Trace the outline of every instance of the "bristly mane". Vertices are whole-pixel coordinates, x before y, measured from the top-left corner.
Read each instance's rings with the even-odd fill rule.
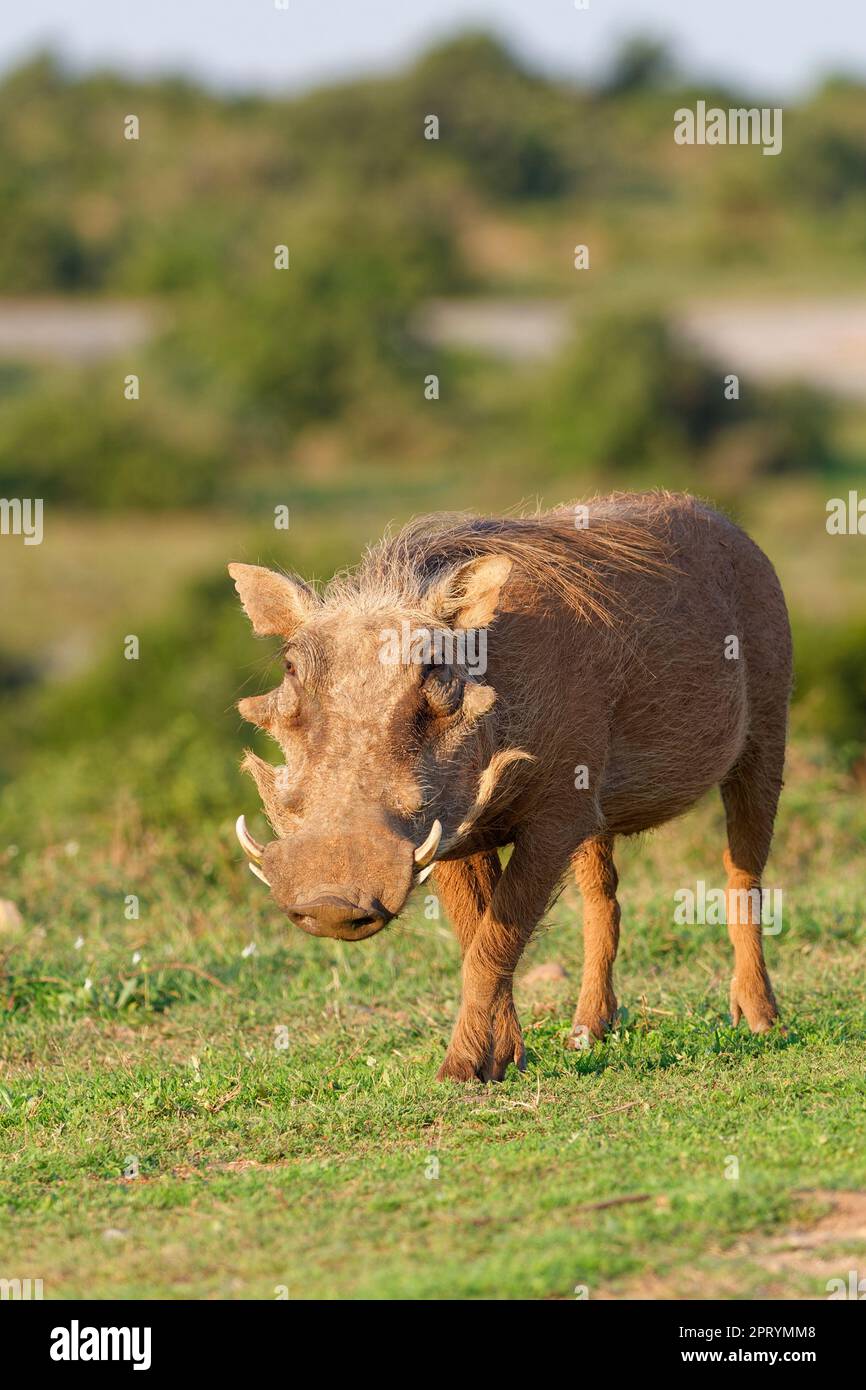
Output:
[[[616,494],[525,516],[485,517],[460,514],[435,514],[414,519],[394,535],[387,535],[367,550],[355,570],[335,576],[325,591],[325,601],[348,604],[360,610],[391,606],[423,608],[425,595],[442,578],[468,560],[482,555],[503,554],[511,558],[522,576],[543,591],[553,592],[581,617],[593,616],[610,626],[616,619],[617,597],[609,580],[626,571],[674,573],[665,539],[646,524],[646,501],[651,498],[660,512],[667,493],[644,494],[642,509],[634,520],[635,494]],[[589,525],[577,526],[575,506],[589,507]]]

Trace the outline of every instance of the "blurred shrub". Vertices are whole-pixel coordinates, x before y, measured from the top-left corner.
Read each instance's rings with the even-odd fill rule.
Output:
[[[796,110],[789,121],[786,113],[784,158],[777,161],[779,168],[773,171],[778,181],[779,191],[794,204],[834,216],[848,200],[866,201],[866,91],[861,83],[832,81],[825,84],[805,109]]]
[[[826,737],[837,749],[857,750],[866,745],[866,617],[860,615],[849,624],[811,625],[800,623],[794,624],[795,682],[794,698],[797,708],[797,727]]]
[[[830,407],[812,393],[798,389],[742,389],[739,401],[724,398],[724,371],[704,359],[656,315],[639,313],[604,316],[592,322],[552,371],[549,384],[540,391],[536,427],[561,468],[588,471],[601,480],[608,474],[629,481],[676,481],[678,477],[710,480],[717,489],[740,484],[750,475],[823,467],[830,459]]]
[[[0,387],[0,495],[40,497],[47,501],[87,506],[95,510],[137,506],[160,509],[213,500],[227,461],[215,450],[191,439],[173,415],[170,393],[130,402],[123,398],[123,377],[119,371],[109,385],[103,372],[68,374],[51,372],[3,398]]]
[[[602,83],[601,90],[606,97],[614,98],[672,86],[677,74],[677,68],[672,54],[667,45],[649,36],[636,35],[625,40],[614,56],[609,70]]]
[[[436,287],[454,285],[457,277],[452,243],[434,209],[422,206],[408,209],[380,207],[369,214],[340,208],[319,225],[311,225],[290,247],[291,269],[274,270],[272,249],[263,247],[258,271],[226,285],[222,294],[202,296],[189,304],[177,329],[161,347],[161,361],[189,388],[212,392],[222,411],[240,421],[279,424],[289,439],[302,424],[337,418],[359,394],[370,395],[410,376],[418,387],[420,356],[413,348],[406,325],[415,304]]]
[[[498,198],[533,200],[563,193],[570,180],[559,137],[565,98],[551,83],[531,75],[502,43],[485,33],[468,33],[431,50],[411,71],[406,83],[418,113],[437,113],[442,120],[441,147],[471,175],[473,185]]]
[[[256,671],[250,676],[250,635],[227,578],[220,575],[182,595],[169,618],[140,632],[140,659],[126,660],[115,644],[92,671],[68,683],[30,691],[27,701],[7,699],[0,721],[0,764],[5,778],[14,777],[14,805],[8,787],[0,799],[0,815],[6,824],[26,827],[29,817],[37,825],[47,800],[53,819],[96,812],[121,795],[132,795],[145,816],[160,820],[227,814],[246,787],[236,768],[244,744],[257,741],[232,708],[236,699],[277,682],[268,679],[270,643]]]

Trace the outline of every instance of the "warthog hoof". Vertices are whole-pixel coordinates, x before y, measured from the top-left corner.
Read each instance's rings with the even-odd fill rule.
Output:
[[[437,1081],[449,1080],[463,1083],[476,1080],[486,1082],[503,1080],[510,1065],[514,1064],[521,1071],[525,1070],[526,1064],[525,1048],[519,1023],[511,1008],[496,1022],[488,1039],[484,1054],[479,1056],[475,1046],[466,1043],[461,1037],[458,1030],[449,1048],[444,1061],[437,1074]]]
[[[736,975],[731,981],[730,996],[730,1009],[732,1024],[736,1029],[744,1015],[752,1033],[759,1034],[770,1032],[779,1022],[778,1011],[772,994],[767,988],[759,987],[751,991],[747,991],[739,987]]]

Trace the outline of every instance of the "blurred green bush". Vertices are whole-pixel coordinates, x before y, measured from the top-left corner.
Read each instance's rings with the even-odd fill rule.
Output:
[[[0,824],[17,837],[28,831],[38,835],[48,805],[54,826],[73,832],[77,817],[100,812],[120,797],[133,795],[145,818],[159,820],[226,815],[238,799],[238,762],[244,743],[263,744],[232,709],[237,699],[277,683],[270,658],[274,644],[263,645],[261,662],[251,671],[249,627],[224,576],[220,575],[181,594],[169,618],[141,630],[139,660],[126,660],[115,642],[91,671],[63,684],[30,688],[25,699],[0,698],[0,775],[14,779],[0,795]]]
[[[795,697],[798,728],[826,738],[832,746],[853,757],[866,744],[866,613],[852,614],[850,622],[818,625],[795,620],[794,631],[796,660]]]
[[[662,478],[727,494],[756,476],[789,472],[821,473],[833,462],[833,411],[828,400],[805,388],[767,388],[743,383],[739,400],[725,399],[725,373],[682,340],[655,314],[637,312],[604,316],[587,324],[570,350],[563,353],[541,392],[533,427],[563,471],[573,470],[576,459],[600,484],[613,478],[632,485]]]

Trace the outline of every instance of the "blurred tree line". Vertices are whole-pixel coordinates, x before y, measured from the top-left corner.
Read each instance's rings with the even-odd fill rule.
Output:
[[[142,375],[142,398],[130,409],[116,374],[100,366],[0,369],[0,493],[37,489],[47,500],[96,508],[237,502],[246,476],[291,468],[295,446],[311,426],[340,430],[350,462],[384,454],[402,470],[461,441],[474,450],[484,429],[500,434],[516,395],[507,373],[488,374],[483,410],[459,384],[450,394],[447,430],[425,408],[420,384],[427,372],[449,372],[448,357],[415,340],[412,311],[431,297],[498,287],[466,250],[467,235],[485,209],[549,231],[590,215],[610,259],[627,268],[688,274],[712,262],[795,268],[812,247],[827,261],[866,254],[866,88],[842,77],[829,81],[804,105],[786,114],[784,159],[759,159],[751,148],[729,148],[720,159],[672,145],[672,110],[697,98],[662,47],[640,39],[628,42],[595,86],[582,88],[533,74],[497,39],[472,32],[431,50],[402,74],[333,86],[296,98],[214,95],[179,77],[139,83],[106,72],[76,77],[46,53],[8,74],[0,86],[0,294],[124,295],[156,299],[166,310],[163,334],[121,367]],[[658,313],[654,319],[637,295],[607,318],[582,315],[575,346],[542,380],[522,384],[527,454],[590,484],[621,468],[628,480],[734,482],[755,473],[825,467],[832,452],[830,409],[792,393],[752,392],[732,425],[716,388],[717,373],[677,346]],[[123,119],[133,112],[140,120],[140,140],[123,139]],[[747,105],[740,94],[700,91],[706,101]],[[291,269],[274,270],[276,244],[290,247]],[[425,116],[440,117],[440,140],[424,140]],[[796,230],[780,238],[780,219]]]

